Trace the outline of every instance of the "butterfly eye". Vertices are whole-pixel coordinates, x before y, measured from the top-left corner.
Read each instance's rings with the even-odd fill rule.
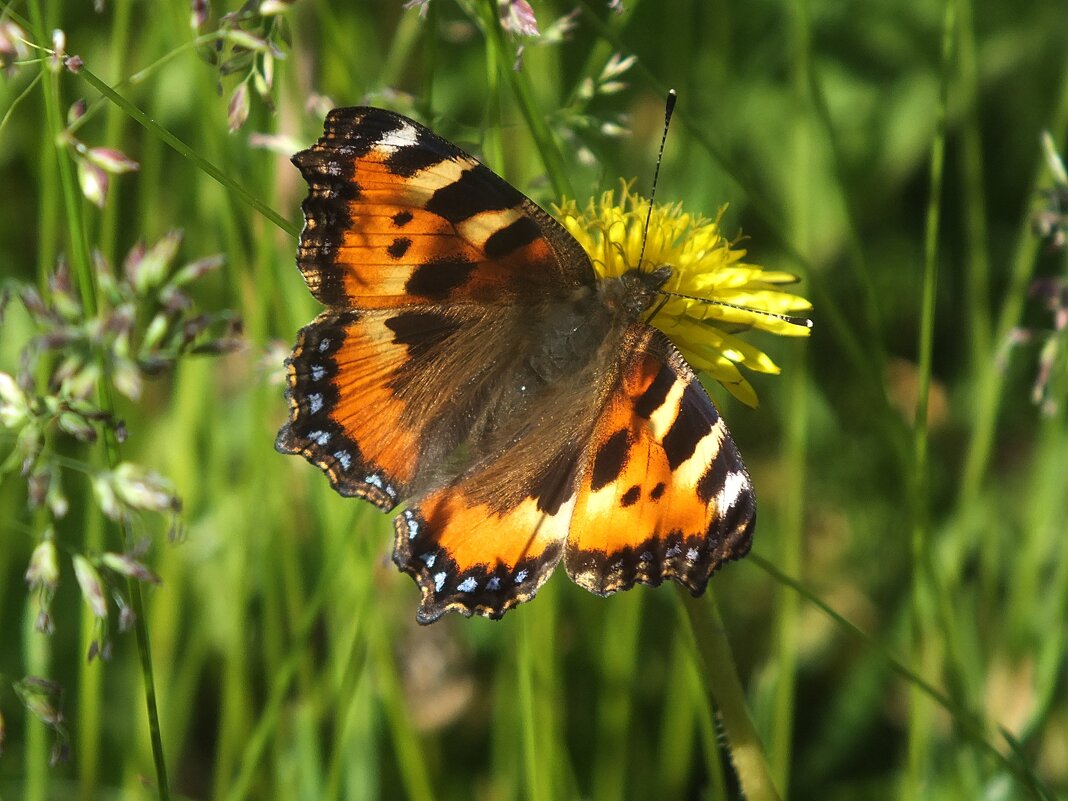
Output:
[[[671,277],[673,273],[673,268],[668,265],[662,265],[653,270],[649,275],[648,285],[655,291],[660,290],[667,282]]]

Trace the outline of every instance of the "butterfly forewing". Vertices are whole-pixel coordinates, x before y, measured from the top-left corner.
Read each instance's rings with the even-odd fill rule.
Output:
[[[293,157],[311,190],[303,205],[306,222],[298,249],[298,265],[313,293],[324,305],[345,308],[381,308],[451,301],[503,304],[564,295],[578,286],[594,286],[595,277],[587,255],[556,221],[477,160],[412,120],[380,109],[359,107],[333,110],[328,116],[324,134],[317,144]]]

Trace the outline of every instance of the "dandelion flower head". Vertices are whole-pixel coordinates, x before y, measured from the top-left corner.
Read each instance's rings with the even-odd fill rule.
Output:
[[[747,252],[721,234],[720,223],[725,205],[713,220],[685,212],[680,204],[657,204],[652,208],[643,257],[642,242],[650,202],[622,183],[620,193],[607,192],[582,209],[572,200],[554,208],[557,217],[588,253],[599,278],[618,277],[641,264],[648,271],[667,264],[673,272],[662,290],[670,295],[650,322],[669,336],[693,368],[711,376],[742,402],[755,408],[758,396],[739,368],[775,375],[781,370],[766,353],[736,335],[744,330],[757,329],[785,336],[809,336],[810,322],[794,316],[812,309],[808,300],[781,288],[798,280],[789,273],[768,270],[744,260]]]

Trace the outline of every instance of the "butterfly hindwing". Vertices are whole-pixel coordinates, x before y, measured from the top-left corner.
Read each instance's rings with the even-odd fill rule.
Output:
[[[382,308],[451,302],[521,303],[533,295],[562,297],[578,286],[593,286],[595,277],[587,254],[553,218],[477,160],[414,121],[381,109],[358,107],[331,110],[320,142],[292,158],[311,188],[303,207],[306,222],[298,247],[298,265],[315,297],[330,308]]]
[[[447,611],[457,611],[467,616],[474,613],[498,619],[510,608],[532,597],[552,572],[561,557],[574,502],[574,495],[551,511],[540,508],[537,499],[526,498],[517,506],[502,512],[473,499],[462,491],[451,487],[433,494],[416,507],[395,517],[394,561],[401,570],[411,575],[420,587],[422,599],[417,615],[419,622],[431,623]]]
[[[448,483],[415,500],[411,507],[395,518],[394,563],[415,579],[423,594],[418,616],[420,622],[431,622],[449,610],[498,618],[515,605],[530,599],[549,576],[562,555],[575,503],[575,491],[589,433],[592,407],[598,404],[592,365],[562,387],[553,408],[535,408],[513,419],[523,427],[508,426],[482,459]]]
[[[723,562],[746,555],[755,521],[755,502],[749,477],[727,428],[694,373],[663,333],[641,323],[634,323],[625,338],[627,358],[613,394],[605,404],[592,435],[566,548],[565,565],[573,581],[599,595],[631,588],[637,582],[656,585],[671,577],[696,594],[702,592],[710,576]]]

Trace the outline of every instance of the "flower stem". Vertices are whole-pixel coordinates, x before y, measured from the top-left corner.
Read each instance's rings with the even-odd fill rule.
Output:
[[[779,801],[780,796],[774,785],[765,752],[748,711],[745,694],[734,663],[730,647],[713,593],[709,590],[705,598],[693,598],[681,588],[678,592],[698,660],[703,663],[702,677],[707,695],[717,708],[726,738],[730,756],[744,795],[749,801]]]
[[[517,661],[517,686],[521,725],[522,757],[527,794],[529,801],[544,801],[549,798],[542,768],[546,761],[539,753],[539,730],[536,712],[533,671],[534,651],[533,617],[528,614],[520,619],[517,631],[518,636],[516,657]]]

